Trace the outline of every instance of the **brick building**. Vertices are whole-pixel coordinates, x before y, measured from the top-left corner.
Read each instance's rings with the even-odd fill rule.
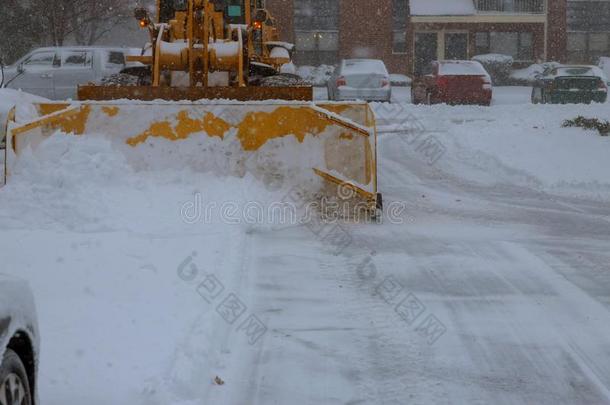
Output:
[[[610,57],[610,0],[568,0],[568,31],[567,56],[569,61],[575,63],[597,63],[600,56],[605,56]]]
[[[517,63],[526,64],[539,60],[564,60],[566,47],[567,0],[266,0],[267,7],[277,19],[283,39],[297,45],[296,64],[334,64],[341,58],[366,57],[383,59],[391,72],[409,72],[418,71],[432,59],[465,59],[481,53],[499,53],[512,55]]]

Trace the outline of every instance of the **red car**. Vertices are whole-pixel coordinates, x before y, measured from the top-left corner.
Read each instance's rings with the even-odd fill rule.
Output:
[[[415,78],[412,85],[412,103],[417,104],[434,104],[438,103],[457,104],[476,104],[490,106],[492,98],[492,82],[490,76],[481,64],[475,61],[457,61],[434,61],[431,65],[431,74]]]

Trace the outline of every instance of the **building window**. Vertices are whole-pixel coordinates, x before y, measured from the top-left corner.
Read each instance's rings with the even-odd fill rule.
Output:
[[[407,48],[406,31],[394,31],[393,36],[393,53],[396,54],[406,54],[407,52]]]
[[[606,52],[608,49],[608,34],[604,33],[591,33],[589,36],[589,47],[590,51],[597,52]]]
[[[407,32],[406,32],[408,16],[408,7],[407,0],[393,0],[393,46],[393,53],[398,54],[403,54],[407,53]]]
[[[339,47],[338,46],[339,39],[338,32],[334,31],[296,31],[295,34],[296,44],[295,44],[300,51],[317,51],[328,52],[337,51]]]
[[[490,40],[489,33],[485,32],[477,32],[475,35],[475,53],[478,55],[489,53],[490,47]]]
[[[530,32],[478,32],[475,36],[476,55],[494,53],[508,55],[512,56],[517,61],[533,61],[533,34]]]
[[[339,4],[338,0],[300,0],[294,2],[294,15],[295,37],[296,52],[294,58],[298,64],[320,65],[318,64],[333,64],[337,62],[339,46]]]
[[[534,53],[533,34],[526,32],[520,32],[519,35],[519,39],[518,54],[516,60],[523,61],[530,61],[534,59]]]
[[[569,32],[610,32],[610,22],[608,18],[610,14],[610,2],[606,1],[568,1],[567,19]]]
[[[610,56],[610,33],[602,32],[591,33],[583,32],[570,32],[568,35],[567,52],[568,50],[568,61],[575,63],[592,63],[596,64],[601,56]]]

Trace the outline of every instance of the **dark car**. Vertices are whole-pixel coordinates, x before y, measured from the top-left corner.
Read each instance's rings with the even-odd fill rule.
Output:
[[[603,103],[607,102],[608,90],[608,80],[602,70],[595,66],[560,66],[550,68],[540,75],[536,80],[533,87],[531,100],[533,104],[546,103],[556,104],[579,103],[590,103],[594,102]]]
[[[491,104],[493,88],[490,76],[479,62],[471,61],[454,60],[449,61],[434,61],[431,65],[429,74],[415,78],[412,84],[412,103],[417,104],[434,104],[438,103],[457,104],[478,104],[487,106]]]
[[[39,338],[36,312],[32,294],[26,282],[0,274],[0,405],[28,405],[35,404],[37,397],[36,392],[39,345]]]

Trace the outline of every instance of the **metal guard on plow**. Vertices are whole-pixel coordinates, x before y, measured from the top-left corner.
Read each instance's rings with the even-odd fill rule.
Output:
[[[147,101],[160,100],[181,101],[185,100],[194,101],[205,99],[212,100],[262,101],[268,100],[313,101],[313,90],[312,86],[292,87],[262,87],[256,86],[244,87],[175,87],[161,86],[157,87],[147,86],[105,86],[85,85],[78,88],[78,100],[102,101],[127,99]]]
[[[206,101],[200,102],[137,102],[118,101],[37,104],[40,117],[30,122],[18,125],[14,122],[8,123],[6,157],[8,177],[15,161],[26,148],[34,148],[48,137],[58,132],[76,135],[101,134],[111,141],[114,149],[121,151],[140,167],[144,167],[156,158],[150,156],[151,150],[167,155],[179,153],[181,143],[186,142],[187,148],[210,142],[217,148],[223,148],[222,159],[229,155],[237,166],[257,154],[282,160],[282,165],[293,175],[314,174],[328,182],[348,188],[367,202],[372,210],[379,208],[380,200],[377,187],[377,141],[374,115],[367,103],[326,103],[273,101],[259,102]],[[203,161],[207,158],[196,150],[195,158]]]

